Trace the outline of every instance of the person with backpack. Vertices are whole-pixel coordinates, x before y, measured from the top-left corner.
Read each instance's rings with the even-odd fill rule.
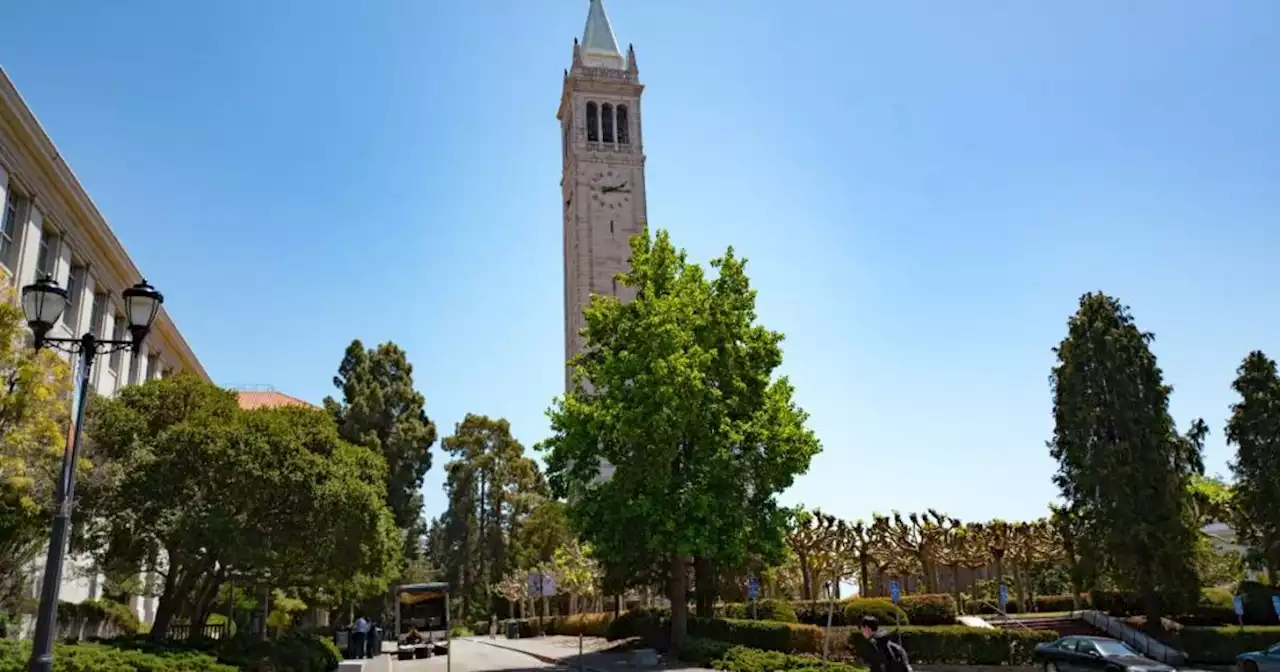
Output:
[[[866,615],[861,620],[861,631],[867,641],[860,656],[866,663],[870,672],[912,672],[907,653],[903,647],[897,642],[892,640],[888,632],[880,630],[878,619],[871,615]]]

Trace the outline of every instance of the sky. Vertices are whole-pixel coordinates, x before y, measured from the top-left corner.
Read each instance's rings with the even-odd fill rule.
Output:
[[[850,518],[933,507],[966,520],[1035,518],[1053,498],[1049,374],[1056,346],[1082,293],[1098,289],[1120,297],[1154,341],[1180,427],[1201,416],[1212,428],[1206,456],[1210,472],[1226,473],[1231,451],[1222,438],[1235,368],[1252,348],[1280,356],[1280,283],[1271,265],[1280,246],[1280,3],[1268,0],[1207,3],[1146,0],[783,3],[763,0],[605,0],[619,44],[634,43],[642,81],[649,220],[702,263],[733,247],[748,259],[762,323],[786,334],[784,368],[825,449],[782,499]],[[354,338],[402,345],[442,437],[468,412],[506,417],[527,447],[547,436],[546,410],[563,385],[560,135],[555,115],[573,38],[582,35],[588,0],[230,0],[219,2],[53,0],[0,4],[0,61],[148,279],[166,295],[166,308],[216,383],[269,386],[316,403],[329,393],[344,348]],[[425,486],[428,515],[444,509],[439,451]]]

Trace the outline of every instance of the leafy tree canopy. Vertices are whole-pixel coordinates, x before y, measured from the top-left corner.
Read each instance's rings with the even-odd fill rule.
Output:
[[[1280,381],[1276,363],[1260,351],[1253,351],[1245,358],[1238,370],[1233,387],[1241,399],[1231,407],[1232,412],[1226,426],[1227,442],[1236,446],[1236,458],[1230,465],[1237,481],[1234,491],[1234,502],[1239,508],[1240,535],[1257,548],[1274,583],[1280,572]]]
[[[620,284],[635,291],[636,300],[624,303],[611,296],[595,296],[585,313],[584,354],[573,359],[575,387],[549,409],[553,435],[546,443],[549,479],[557,495],[569,497],[570,515],[604,565],[615,569],[625,563],[644,570],[657,558],[666,558],[673,578],[672,597],[676,606],[684,605],[684,566],[690,556],[735,563],[757,547],[782,548],[785,516],[775,500],[821,449],[818,440],[805,426],[806,415],[792,400],[793,390],[786,378],[773,376],[782,359],[780,334],[756,323],[755,296],[745,273],[745,262],[729,250],[711,266],[719,271],[712,279],[674,247],[665,231],[651,238],[647,232],[631,239],[631,270],[619,276]],[[611,481],[596,485],[601,463],[615,465]],[[673,635],[677,643],[683,635],[680,612],[673,615]]]

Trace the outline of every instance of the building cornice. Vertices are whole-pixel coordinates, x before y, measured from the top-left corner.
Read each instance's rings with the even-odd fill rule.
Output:
[[[5,70],[0,66],[0,119],[12,131],[9,135],[21,146],[10,149],[0,144],[0,159],[23,187],[36,194],[40,209],[50,215],[54,224],[61,227],[74,246],[92,251],[99,278],[103,272],[115,283],[107,289],[116,294],[144,277],[35,116],[13,84]],[[160,338],[166,351],[176,358],[179,366],[208,380],[209,376],[163,307],[153,327],[151,338]]]

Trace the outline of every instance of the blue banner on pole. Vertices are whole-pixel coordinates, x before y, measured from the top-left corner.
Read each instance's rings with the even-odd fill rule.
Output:
[[[900,600],[901,595],[899,583],[896,581],[890,581],[889,586],[892,603],[897,604]]]
[[[1243,616],[1244,612],[1244,606],[1242,597],[1239,595],[1234,595],[1233,598],[1233,603],[1235,614],[1238,616]]]
[[[748,597],[751,601],[757,599],[759,595],[759,580],[754,576],[750,576],[748,579]]]
[[[1003,584],[1000,585],[999,594],[1000,610],[1005,612],[1008,602],[1008,593],[1007,586]]]
[[[1273,608],[1279,619],[1280,617],[1280,595],[1273,595],[1272,600]]]

